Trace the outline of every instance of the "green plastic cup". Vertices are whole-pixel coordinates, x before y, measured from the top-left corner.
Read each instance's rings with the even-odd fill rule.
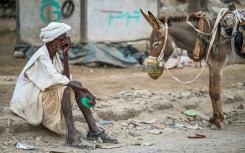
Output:
[[[81,103],[86,107],[88,108],[92,108],[96,105],[91,105],[87,104],[91,101],[91,98],[85,97],[81,99]]]

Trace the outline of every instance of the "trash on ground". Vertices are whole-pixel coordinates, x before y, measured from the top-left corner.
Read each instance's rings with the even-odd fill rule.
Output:
[[[189,110],[187,110],[183,112],[186,116],[194,117],[198,115],[200,113],[198,111],[191,109]]]
[[[100,122],[100,126],[101,125],[113,124],[115,122],[111,120],[112,121],[108,121]]]
[[[148,124],[153,124],[157,121],[154,119],[150,121],[138,121],[139,123]]]
[[[169,125],[171,127],[175,127],[175,122],[170,122]]]
[[[152,146],[153,144],[154,143],[148,142],[141,142],[143,143],[138,142],[133,145],[147,146]]]
[[[140,126],[140,125],[136,123],[137,122],[131,119],[128,119],[127,122],[128,125],[132,124],[133,125],[135,126],[133,127]]]
[[[204,114],[200,113],[198,113],[197,116],[204,120],[209,121],[209,119],[210,117]]]
[[[165,121],[161,119],[160,121],[159,119],[159,123],[162,124],[166,124],[166,122]]]
[[[175,120],[178,118],[176,117],[171,115],[167,115],[164,117]]]
[[[33,150],[36,148],[25,144],[23,144],[18,142],[16,145],[17,150],[18,149],[29,150]]]
[[[187,126],[187,128],[196,130],[203,129],[197,125],[199,124],[194,125],[196,126],[190,126],[192,125]]]
[[[196,134],[188,136],[188,138],[196,139],[199,138],[206,138],[206,136],[202,134],[197,134],[196,132]]]
[[[72,45],[69,51],[68,56],[69,60],[69,64],[97,66],[102,65],[109,65],[124,68],[126,68],[138,65],[138,64],[142,65],[144,60],[148,57],[148,53],[144,52],[141,52],[135,48],[131,45],[116,45],[100,43],[91,43],[91,42],[84,45]],[[14,50],[14,53],[15,57],[20,57],[31,58],[32,56],[39,47],[37,46],[33,46],[17,45]],[[62,61],[63,59],[62,53],[58,52],[58,53],[60,57]]]
[[[194,125],[196,126],[187,125],[179,124],[175,124],[174,127],[176,128],[180,128],[184,127],[182,128],[195,129],[193,130],[203,129],[197,125],[199,124]]]
[[[105,149],[109,149],[122,147],[123,145],[124,144],[116,145],[111,145],[105,146],[100,144],[96,144],[96,148]]]

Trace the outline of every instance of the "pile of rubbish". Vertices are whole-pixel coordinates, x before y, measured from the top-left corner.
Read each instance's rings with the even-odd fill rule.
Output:
[[[88,43],[84,45],[73,45],[70,49],[68,54],[69,56],[69,63],[71,64],[78,65],[97,66],[106,65],[123,68],[126,68],[139,65],[142,65],[144,60],[148,56],[146,52],[141,52],[135,48],[131,45],[124,45],[97,43]],[[14,50],[14,56],[18,58],[31,58],[32,55],[37,51],[39,47],[33,46],[20,45],[16,45],[15,49]],[[61,51],[58,51],[58,52],[60,56],[61,60],[63,60],[63,55]]]

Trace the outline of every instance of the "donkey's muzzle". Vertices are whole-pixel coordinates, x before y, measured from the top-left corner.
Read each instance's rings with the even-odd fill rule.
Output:
[[[159,78],[162,74],[163,72],[163,67],[161,67],[159,66],[159,62],[151,60],[147,60],[147,70],[148,74],[151,78],[155,80]]]

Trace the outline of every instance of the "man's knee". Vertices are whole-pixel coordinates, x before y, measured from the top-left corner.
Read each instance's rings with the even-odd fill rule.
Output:
[[[82,86],[81,82],[77,80],[74,80],[73,82],[81,86]]]

